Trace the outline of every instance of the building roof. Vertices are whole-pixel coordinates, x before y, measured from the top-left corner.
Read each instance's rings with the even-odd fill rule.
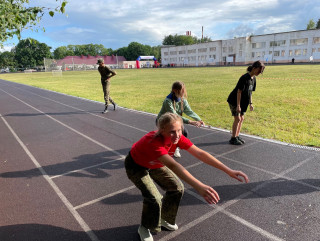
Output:
[[[115,65],[119,63],[119,62],[126,61],[126,59],[122,56],[113,56],[115,55],[110,56],[104,55],[106,56],[89,56],[91,55],[86,56],[82,55],[83,56],[66,56],[65,58],[58,60],[57,61],[57,65],[68,64],[78,64],[95,65],[97,64],[97,60],[99,59],[103,59],[105,64],[108,65]]]

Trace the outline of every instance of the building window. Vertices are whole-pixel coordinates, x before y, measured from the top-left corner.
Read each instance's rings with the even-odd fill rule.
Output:
[[[177,53],[177,51],[170,51],[170,55],[176,55]]]
[[[198,49],[199,54],[200,53],[207,52],[207,48],[200,48],[202,49]]]
[[[271,41],[270,43],[270,47],[285,46],[286,42],[286,40],[280,40],[278,41]]]
[[[280,51],[274,51],[273,54],[275,56],[280,56]]]
[[[320,37],[314,37],[313,40],[313,44],[319,44],[320,42]]]
[[[281,56],[284,57],[285,55],[285,50],[282,50],[281,52]]]
[[[302,38],[304,39],[291,39],[290,41],[290,45],[292,46],[307,45],[308,41],[308,39],[306,38]]]
[[[242,50],[240,50],[239,53],[239,57],[242,57]]]
[[[184,49],[183,51],[179,51],[179,55],[180,53],[181,55],[186,53],[186,51]]]
[[[257,43],[252,43],[252,48],[261,49],[261,48],[265,48],[266,47],[266,43],[264,42],[259,42]]]
[[[272,51],[269,51],[269,55],[272,55]]]
[[[243,46],[243,44],[239,44],[239,49],[242,50]]]
[[[303,53],[302,51],[303,56],[306,56],[307,54],[307,49],[303,49]]]
[[[168,52],[164,52],[164,55],[167,56],[168,54]]]
[[[252,59],[253,58],[255,57],[255,53],[253,51],[251,54]]]
[[[211,47],[210,50],[210,52],[216,51],[216,47]]]
[[[231,46],[230,45],[228,49],[229,53],[232,53],[233,51],[233,47]]]
[[[188,50],[188,54],[195,53],[196,53],[196,49],[191,49],[193,50]]]
[[[289,56],[293,56],[293,50],[289,50]]]
[[[301,50],[300,49],[296,49],[295,52],[295,56],[300,56],[301,54]]]
[[[227,52],[227,47],[223,47],[222,49],[224,54],[225,53]]]
[[[216,59],[216,55],[209,55],[209,59],[210,58]]]

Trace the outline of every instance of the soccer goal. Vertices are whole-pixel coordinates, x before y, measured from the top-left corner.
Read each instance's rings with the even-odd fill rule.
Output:
[[[52,70],[52,76],[57,76],[61,77],[62,75],[62,70]]]

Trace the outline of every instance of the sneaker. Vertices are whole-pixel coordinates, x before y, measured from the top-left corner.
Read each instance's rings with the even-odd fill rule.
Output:
[[[107,108],[108,109],[107,105],[104,110],[103,112],[102,110],[102,114],[104,114],[108,112]]]
[[[161,220],[161,226],[167,229],[167,230],[174,231],[178,229],[178,228],[177,224],[175,224],[173,225],[162,219]]]
[[[153,238],[151,232],[150,234],[150,230],[141,225],[140,225],[138,229],[138,233],[140,237],[141,241],[153,241]]]
[[[117,108],[117,104],[115,103],[113,103],[114,109],[115,111]]]
[[[234,137],[232,137],[229,141],[230,144],[235,145],[242,145],[242,142],[239,141],[238,138]]]
[[[245,142],[242,138],[241,139],[239,135],[238,137],[235,137],[243,144],[245,144]]]
[[[181,157],[180,151],[178,147],[177,147],[174,153],[174,157],[179,158]]]

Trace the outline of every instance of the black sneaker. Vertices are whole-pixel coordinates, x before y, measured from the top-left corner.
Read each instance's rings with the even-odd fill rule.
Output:
[[[242,138],[241,139],[239,135],[238,137],[235,137],[243,144],[245,144],[245,142]]]
[[[234,137],[232,137],[229,141],[230,144],[235,145],[242,145],[242,142],[239,141],[238,138]]]
[[[114,109],[115,111],[117,108],[117,104],[115,102],[113,103]]]
[[[108,112],[107,108],[108,109],[107,105],[104,110],[103,112],[102,110],[102,114],[104,114]]]

